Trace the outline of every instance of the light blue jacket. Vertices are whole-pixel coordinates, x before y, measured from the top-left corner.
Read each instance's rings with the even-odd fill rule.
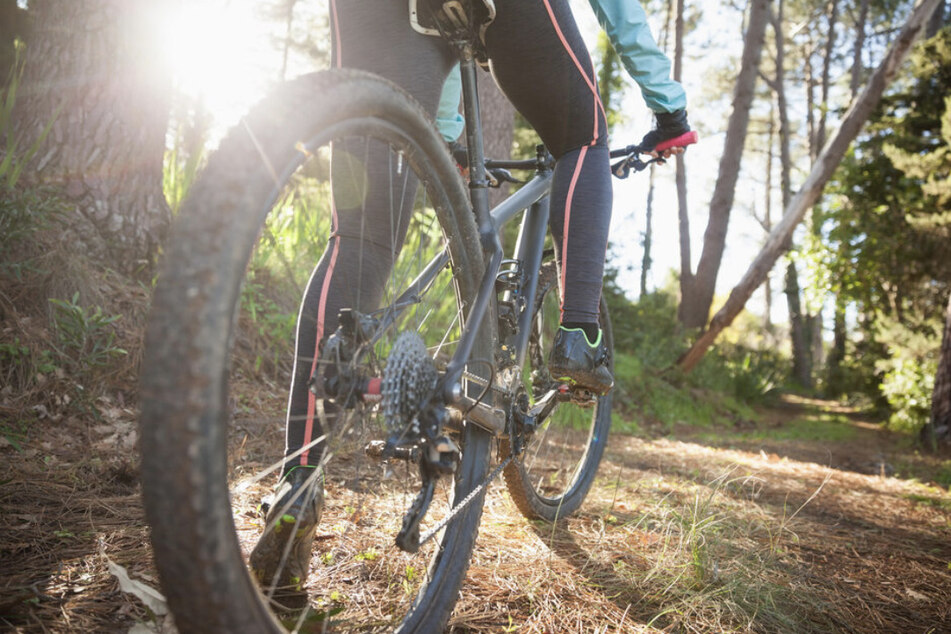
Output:
[[[588,0],[627,71],[639,86],[647,106],[654,112],[672,112],[686,108],[686,97],[683,87],[671,78],[671,63],[667,56],[659,49],[650,31],[645,11],[637,0]]]
[[[645,11],[637,0],[588,0],[626,69],[639,86],[647,106],[654,112],[672,112],[686,108],[686,96],[682,85],[671,78],[671,63],[667,56],[659,49],[650,31]],[[449,142],[458,138],[464,128],[464,120],[458,109],[461,93],[461,81],[457,65],[450,73],[443,88],[437,115],[437,125],[444,138]]]

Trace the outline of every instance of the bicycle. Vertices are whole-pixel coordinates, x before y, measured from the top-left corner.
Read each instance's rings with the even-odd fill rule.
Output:
[[[469,190],[427,115],[409,96],[380,78],[356,71],[332,71],[301,77],[261,103],[223,141],[195,185],[175,225],[155,293],[142,372],[141,436],[143,496],[162,585],[181,631],[315,631],[339,626],[419,632],[440,631],[449,619],[471,559],[488,485],[501,473],[516,505],[526,517],[555,521],[576,511],[593,483],[610,427],[611,395],[599,396],[555,382],[545,369],[548,345],[558,324],[557,275],[545,240],[553,159],[541,146],[530,160],[490,161],[483,156],[470,28],[439,25],[461,55],[468,134]],[[364,224],[358,235],[337,237],[390,254],[386,283],[378,290],[360,264],[338,317],[339,326],[325,337],[319,355],[295,349],[293,369],[310,367],[314,388],[337,412],[318,412],[325,433],[301,450],[322,446],[327,495],[320,540],[328,542],[309,586],[316,591],[303,610],[284,612],[274,586],[259,589],[244,563],[250,543],[261,531],[253,508],[266,476],[280,468],[281,461],[263,467],[252,438],[277,432],[287,398],[260,378],[270,357],[250,366],[231,363],[234,346],[253,346],[253,331],[266,322],[265,309],[292,314],[302,294],[299,278],[313,268],[313,260],[282,244],[287,226],[298,222],[306,233],[326,235],[350,209],[365,219],[368,200],[392,203],[382,244],[371,244]],[[512,170],[532,170],[533,177],[491,212],[487,202],[487,186],[510,180]],[[639,147],[613,151],[615,176],[647,167]],[[506,258],[500,232],[520,214],[521,223],[512,258]],[[611,350],[611,325],[603,299],[601,326]],[[230,395],[229,385],[254,386],[250,396]],[[493,443],[498,443],[499,463],[489,472]],[[695,142],[695,136],[673,140],[668,146]]]

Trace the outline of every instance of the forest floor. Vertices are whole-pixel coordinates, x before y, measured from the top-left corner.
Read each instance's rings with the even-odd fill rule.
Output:
[[[951,456],[920,455],[906,437],[891,433],[864,414],[836,403],[785,396],[750,420],[727,427],[684,427],[662,432],[642,424],[639,436],[613,433],[596,485],[579,514],[556,527],[524,521],[500,484],[489,493],[476,554],[451,623],[453,632],[645,632],[951,632]],[[156,631],[156,619],[137,597],[149,586],[158,588],[142,514],[136,473],[134,411],[121,402],[101,402],[101,419],[93,422],[67,417],[16,427],[0,408],[0,561],[0,632]],[[119,588],[125,570],[137,584],[135,594]]]

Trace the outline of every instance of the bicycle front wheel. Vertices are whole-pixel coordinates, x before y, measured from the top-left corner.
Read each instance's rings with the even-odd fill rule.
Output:
[[[508,490],[519,510],[528,518],[555,521],[566,517],[578,509],[593,484],[606,444],[611,421],[611,392],[596,399],[594,403],[583,406],[569,401],[558,404],[532,434],[524,438],[525,446],[521,454],[506,467],[504,475]],[[522,374],[529,402],[533,404],[558,385],[547,370],[548,353],[560,322],[557,270],[554,262],[545,262],[540,269],[527,362]],[[600,324],[609,352],[613,356],[613,334],[606,304],[602,296],[600,311]],[[511,441],[503,441],[503,456],[512,451]]]
[[[301,329],[313,328],[324,341],[333,331],[337,306],[361,317],[361,343],[333,368],[366,378],[386,376],[388,356],[399,333],[415,331],[437,372],[446,366],[466,325],[465,310],[475,295],[483,267],[480,244],[465,189],[445,147],[420,107],[395,86],[365,73],[337,71],[302,77],[261,104],[224,140],[191,192],[173,231],[156,290],[143,365],[141,431],[143,493],[159,574],[179,629],[184,632],[322,631],[326,628],[439,632],[450,616],[474,546],[484,491],[440,531],[438,523],[485,480],[492,435],[471,424],[457,425],[445,435],[458,450],[454,474],[440,478],[421,529],[436,536],[412,554],[393,545],[405,514],[421,489],[419,469],[407,461],[376,462],[365,455],[366,446],[392,435],[392,407],[387,422],[381,405],[346,394],[309,400],[307,424],[320,431],[303,450],[324,470],[325,501],[301,609],[277,614],[271,586],[260,590],[247,569],[248,554],[266,526],[255,508],[277,480],[284,440],[285,415],[292,372],[320,378],[325,359],[293,338],[302,294],[316,285],[319,309],[300,308]],[[495,336],[491,316],[478,332],[470,374],[486,375]]]

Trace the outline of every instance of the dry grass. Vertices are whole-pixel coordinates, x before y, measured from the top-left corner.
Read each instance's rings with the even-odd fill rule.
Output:
[[[856,473],[782,457],[779,453],[730,450],[689,442],[615,435],[597,484],[579,515],[556,527],[522,519],[500,484],[490,491],[476,553],[451,623],[453,632],[712,632],[865,632],[940,631],[949,620],[951,499],[946,492],[912,481]],[[133,469],[111,440],[78,419],[69,419],[29,441],[21,453],[5,447],[0,525],[0,623],[13,631],[122,631],[151,617],[137,600],[123,593],[106,570],[103,553],[131,570],[135,578],[154,584]],[[392,586],[408,565],[385,532],[356,530],[373,519],[355,507],[353,483],[343,468],[328,483],[328,512],[319,532],[312,585],[316,590],[329,575],[352,579],[351,588],[333,597],[322,591],[315,598],[319,608],[342,605],[369,625],[391,623],[392,607],[404,600],[399,591],[377,592],[369,585]],[[250,460],[264,460],[281,438],[277,427],[247,440],[244,447]],[[249,491],[236,510],[246,524],[245,541],[252,542],[261,526],[251,507],[260,491]]]
[[[746,439],[737,450],[690,440],[689,430],[678,440],[613,435],[597,484],[579,514],[556,527],[524,521],[499,483],[490,490],[477,549],[450,626],[452,632],[941,632],[951,623],[951,498],[946,491],[910,480],[856,472],[856,465],[927,461],[897,446],[877,426],[856,424],[859,436],[842,447],[806,441],[754,444]],[[78,378],[53,373],[40,379],[34,366],[0,367],[0,423],[12,439],[0,444],[0,630],[19,632],[126,631],[137,623],[153,623],[152,614],[136,599],[120,590],[104,556],[128,568],[135,579],[156,586],[140,503],[135,463],[134,375],[148,294],[139,286],[91,269],[68,288],[0,284],[0,342],[20,340],[36,351],[52,345],[46,299],[79,290],[88,298],[107,298],[106,312],[125,316],[117,325],[118,343],[131,353],[91,382],[84,379],[85,406],[76,407]],[[319,531],[311,583],[317,610],[343,606],[343,620],[385,627],[406,603],[407,567],[420,565],[392,547],[394,523],[405,508],[394,498],[384,507],[351,463],[329,474],[327,513]],[[249,468],[276,460],[283,445],[281,413],[270,412],[255,424],[236,421],[242,463]],[[281,369],[246,361],[236,411],[260,413],[265,403],[283,401],[284,380],[274,377]],[[254,507],[272,479],[238,495],[235,505],[243,542],[249,546],[262,528]],[[762,413],[777,428],[790,423],[789,410]],[[256,356],[259,345],[250,334],[240,343]],[[721,446],[729,443],[734,430],[720,428]],[[335,593],[326,585],[330,579],[342,580]]]

